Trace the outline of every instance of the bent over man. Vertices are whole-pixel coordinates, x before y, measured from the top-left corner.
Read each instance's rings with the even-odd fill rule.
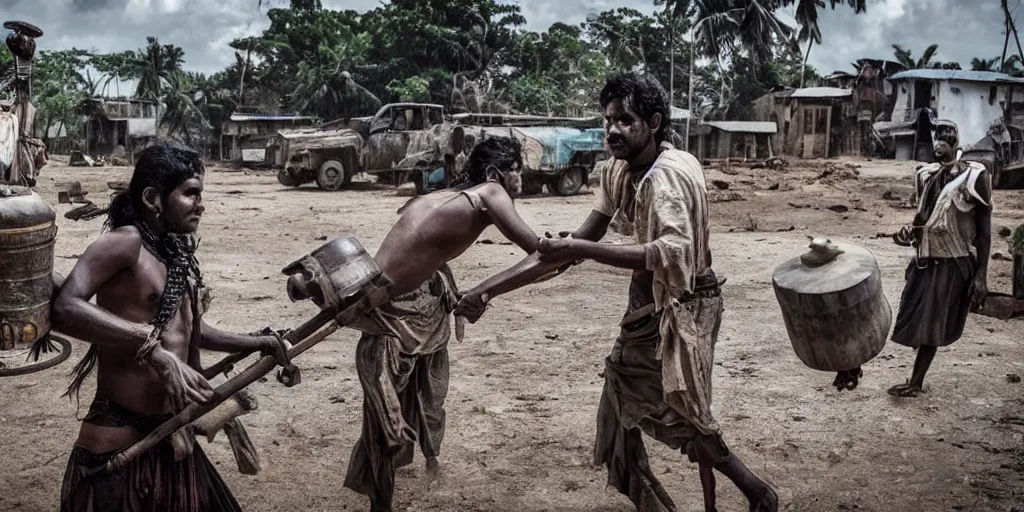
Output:
[[[669,120],[669,105],[663,88],[653,77],[628,72],[609,79],[599,97],[605,116],[606,143],[612,157],[602,166],[596,207],[580,228],[566,238],[541,241],[536,255],[472,288],[462,299],[456,311],[474,322],[490,299],[558,271],[583,258],[633,271],[626,312],[620,324],[620,334],[606,360],[604,388],[598,412],[595,463],[608,465],[608,483],[630,498],[639,510],[676,510],[649,466],[641,431],[699,462],[707,510],[714,510],[714,477],[712,467],[729,477],[749,499],[751,511],[777,511],[777,497],[771,487],[754,475],[726,445],[711,411],[711,371],[723,306],[719,282],[711,268],[712,260],[709,245],[708,205],[704,173],[694,157],[665,143]],[[599,243],[614,218],[622,234],[634,236],[636,244],[616,245]]]
[[[491,225],[529,254],[535,253],[539,239],[517,214],[513,200],[522,190],[521,144],[508,137],[493,137],[476,144],[467,163],[468,182],[456,190],[442,190],[415,198],[400,209],[401,216],[384,238],[374,259],[387,281],[389,299],[349,325],[363,332],[356,349],[356,366],[364,394],[362,435],[353,449],[344,486],[368,496],[374,511],[391,511],[396,468],[410,464],[416,441],[427,460],[428,472],[434,477],[439,470],[438,457],[445,430],[445,402],[449,380],[448,342],[450,337],[452,312],[458,299],[457,286],[447,262],[459,256],[474,243],[484,229]]]
[[[92,344],[84,358],[75,367],[67,394],[75,396],[94,367],[97,371],[97,389],[68,462],[61,492],[61,512],[209,512],[241,510],[239,505],[199,446],[193,446],[193,435],[184,429],[115,473],[95,471],[123,449],[140,440],[190,402],[203,402],[212,396],[211,388],[200,373],[200,347],[217,351],[274,353],[280,362],[288,363],[284,343],[274,336],[248,336],[225,333],[206,325],[202,318],[202,278],[195,254],[197,230],[204,210],[202,199],[204,168],[197,153],[157,144],[142,151],[128,188],[112,199],[106,225],[111,231],[102,234],[83,252],[54,301],[55,328]]]

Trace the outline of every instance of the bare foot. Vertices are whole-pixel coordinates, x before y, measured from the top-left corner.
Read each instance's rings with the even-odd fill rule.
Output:
[[[853,390],[859,385],[859,378],[863,376],[863,371],[859,368],[852,370],[838,372],[836,377],[832,384],[838,391],[847,390]]]
[[[908,381],[906,383],[894,386],[888,389],[888,394],[898,397],[918,397],[923,391],[921,386],[912,384]]]
[[[426,459],[426,473],[428,480],[433,481],[437,479],[441,476],[441,465],[436,457],[431,457]]]
[[[766,486],[766,489],[756,501],[751,500],[749,511],[752,512],[777,512],[779,507],[777,493],[770,486]]]

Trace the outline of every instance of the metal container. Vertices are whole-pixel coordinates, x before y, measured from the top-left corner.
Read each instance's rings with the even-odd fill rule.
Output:
[[[0,185],[0,350],[10,350],[32,343],[50,332],[50,305],[53,288],[52,275],[54,260],[54,247],[57,228],[55,223],[56,213],[38,194],[25,187]]]
[[[851,244],[814,240],[809,253],[787,261],[777,267],[773,275],[773,286],[780,306],[791,343],[799,359],[810,368],[823,371],[848,371],[859,367],[877,355],[884,347],[892,320],[892,310],[883,292],[880,270],[873,254],[865,248]]]
[[[287,287],[289,298],[294,301],[310,297],[322,309],[332,308],[343,309],[362,296],[375,278],[381,274],[381,270],[374,260],[354,237],[345,235],[331,241],[284,268],[281,272],[290,276]]]

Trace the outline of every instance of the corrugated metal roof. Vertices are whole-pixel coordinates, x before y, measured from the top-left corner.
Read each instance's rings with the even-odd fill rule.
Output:
[[[672,120],[682,120],[690,118],[690,111],[687,109],[683,109],[675,106],[671,106],[670,114]]]
[[[230,121],[235,122],[273,121],[299,121],[312,120],[312,117],[307,116],[287,115],[274,115],[252,114],[241,114],[233,113],[230,117]]]
[[[923,80],[950,80],[984,82],[1003,82],[1024,84],[1024,78],[1016,78],[1004,73],[984,71],[950,70],[940,69],[913,69],[899,72],[888,78],[892,81],[920,79]]]
[[[759,121],[707,121],[702,124],[724,131],[734,133],[752,133],[773,134],[777,133],[777,126],[775,122]]]
[[[848,89],[829,87],[810,87],[794,90],[790,96],[790,98],[834,98],[850,96],[852,95],[852,90]]]

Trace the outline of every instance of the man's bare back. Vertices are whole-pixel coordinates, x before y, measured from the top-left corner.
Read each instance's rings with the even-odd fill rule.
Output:
[[[374,259],[383,272],[393,283],[392,294],[397,295],[413,291],[429,278],[444,264],[465,252],[477,239],[485,228],[493,224],[508,238],[529,253],[536,251],[538,237],[522,220],[515,210],[511,195],[497,182],[486,182],[462,191],[442,190],[417,198],[407,205],[399,219],[385,237]],[[470,197],[479,197],[479,204],[475,205]]]

